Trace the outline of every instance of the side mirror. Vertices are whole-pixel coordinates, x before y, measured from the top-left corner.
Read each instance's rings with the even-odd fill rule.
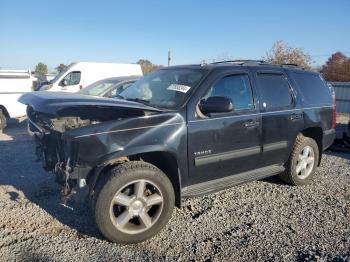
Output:
[[[61,82],[61,86],[65,87],[65,85],[66,87],[68,83],[66,79],[63,79]]]
[[[199,106],[200,109],[203,114],[216,113],[223,113],[232,112],[233,110],[233,105],[231,99],[226,97],[217,96],[213,96],[206,99],[201,100]]]

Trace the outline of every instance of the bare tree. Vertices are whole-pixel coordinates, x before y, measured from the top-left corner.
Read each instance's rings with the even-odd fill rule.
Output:
[[[311,68],[312,60],[311,56],[303,51],[303,49],[299,48],[294,48],[285,43],[281,40],[275,42],[271,50],[267,52],[265,57],[263,57],[263,61],[264,60],[271,63],[280,64],[296,64],[299,66],[306,68]]]

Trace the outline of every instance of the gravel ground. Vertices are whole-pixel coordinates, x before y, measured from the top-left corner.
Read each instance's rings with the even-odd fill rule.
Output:
[[[144,260],[162,260],[267,261],[350,261],[350,155],[330,153],[326,153],[316,175],[317,179],[313,184],[302,187],[293,187],[283,184],[276,177],[239,186],[212,195],[184,200],[182,208],[175,211],[168,225],[153,239],[136,245],[122,246],[108,242],[99,234],[93,222],[89,209],[83,205],[73,205],[73,211],[60,205],[60,188],[54,183],[51,175],[44,172],[35,160],[33,153],[33,143],[25,130],[25,122],[9,126],[0,137],[0,260],[7,261],[69,261]]]
[[[336,118],[337,124],[348,124],[348,123],[350,119],[350,114],[344,113],[337,113]]]

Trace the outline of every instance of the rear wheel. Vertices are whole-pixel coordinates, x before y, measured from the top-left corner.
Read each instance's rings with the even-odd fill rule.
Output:
[[[309,183],[313,178],[315,171],[319,158],[319,149],[317,143],[312,138],[306,137],[302,135],[298,135],[293,150],[287,163],[285,172],[280,175],[281,179],[288,183],[292,185],[304,185]]]
[[[124,244],[140,242],[153,236],[164,227],[170,218],[174,207],[175,199],[174,191],[171,183],[167,176],[154,166],[145,162],[137,161],[132,161],[120,165],[110,170],[107,179],[99,185],[99,189],[96,196],[95,213],[95,217],[98,228],[105,237],[111,241]]]
[[[4,129],[6,126],[6,117],[1,109],[0,110],[0,131]]]

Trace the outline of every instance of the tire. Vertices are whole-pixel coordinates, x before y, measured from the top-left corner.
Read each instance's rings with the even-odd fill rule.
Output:
[[[141,161],[131,161],[119,165],[111,169],[98,184],[95,197],[95,204],[94,213],[97,226],[102,234],[110,241],[121,244],[128,244],[140,242],[150,238],[156,234],[166,225],[172,214],[175,203],[175,196],[172,184],[166,175],[156,167],[148,163]]]
[[[302,135],[298,135],[295,142],[292,152],[285,166],[286,168],[285,172],[280,175],[280,178],[287,183],[292,185],[299,186],[308,184],[312,181],[319,159],[319,149],[316,141],[311,138]]]
[[[6,126],[6,117],[1,109],[0,110],[0,131],[2,131]]]

